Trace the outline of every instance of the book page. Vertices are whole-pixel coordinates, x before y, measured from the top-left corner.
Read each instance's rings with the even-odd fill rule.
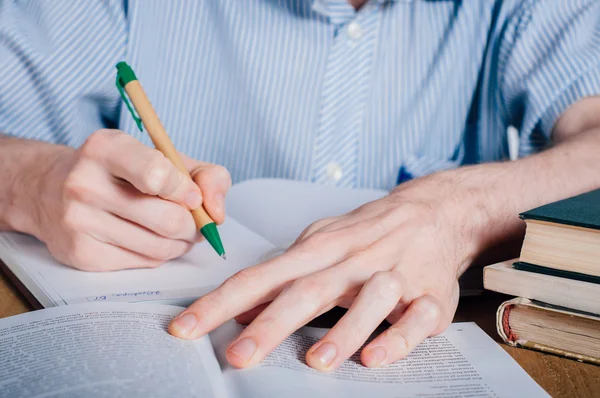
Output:
[[[219,229],[227,255],[225,262],[205,241],[197,244],[192,251],[180,258],[171,261],[155,269],[139,269],[94,273],[79,271],[56,262],[43,244],[34,238],[23,234],[9,233],[0,233],[0,256],[13,272],[45,307],[95,301],[122,301],[126,302],[155,301],[165,304],[187,306],[222,283],[227,277],[244,268],[258,263],[266,252],[272,250],[274,246],[260,236],[238,223],[233,218],[229,218]]]
[[[358,397],[375,396],[379,398],[422,397],[486,397],[491,398],[524,396],[532,398],[548,396],[505,351],[474,323],[454,323],[441,335],[427,339],[406,358],[393,364],[380,368],[370,369],[361,365],[358,353],[342,364],[340,368],[330,373],[321,373],[307,366],[304,357],[308,349],[325,333],[325,329],[304,328],[288,338],[257,367],[241,370],[234,369],[227,364],[224,353],[227,346],[241,331],[241,326],[229,323],[211,334],[211,339],[231,393],[238,397],[258,398],[278,396],[295,397]]]
[[[126,396],[219,397],[226,395],[220,370],[209,341],[207,337],[194,341],[181,340],[169,335],[166,328],[172,317],[182,310],[178,307],[138,304],[112,303],[94,303],[71,306],[64,306],[20,315],[0,320],[0,397],[94,396],[101,397]]]
[[[313,222],[323,218],[342,215],[366,203],[384,197],[388,192],[382,190],[366,189],[343,188],[309,183],[300,181],[277,179],[256,179],[242,182],[233,186],[226,198],[226,207],[229,214],[241,223],[280,248],[287,248],[300,234],[307,227]]]

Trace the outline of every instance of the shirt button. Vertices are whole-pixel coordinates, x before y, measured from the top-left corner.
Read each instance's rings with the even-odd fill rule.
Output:
[[[330,179],[334,181],[338,181],[342,178],[343,172],[343,171],[340,165],[336,163],[332,162],[333,163],[329,163],[326,167],[327,174]]]
[[[360,24],[356,22],[351,22],[347,27],[347,34],[351,39],[356,40],[360,39],[363,35],[363,31],[361,26]]]

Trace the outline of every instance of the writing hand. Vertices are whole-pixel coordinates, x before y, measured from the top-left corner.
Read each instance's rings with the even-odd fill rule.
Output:
[[[46,243],[52,255],[65,264],[87,271],[106,271],[125,268],[154,267],[186,253],[201,238],[189,210],[204,204],[211,217],[218,223],[224,220],[224,197],[231,184],[229,173],[222,167],[183,158],[193,176],[193,180],[180,171],[157,150],[144,145],[128,135],[115,130],[99,130],[91,135],[80,149],[75,150],[65,147],[46,168],[40,181],[34,210],[37,228],[34,234]]]
[[[311,367],[325,371],[334,369],[359,349],[383,320],[387,319],[393,325],[366,345],[360,354],[363,364],[371,367],[385,365],[404,357],[426,337],[442,332],[452,320],[459,297],[458,277],[478,251],[475,227],[481,220],[477,215],[478,209],[470,205],[471,192],[456,189],[456,183],[445,175],[436,175],[406,183],[384,198],[365,205],[345,215],[318,221],[305,230],[292,247],[280,256],[235,274],[214,291],[199,299],[173,321],[168,329],[173,335],[189,339],[200,337],[232,318],[249,324],[227,350],[228,361],[235,367],[245,367],[257,364],[290,334],[314,318],[336,306],[343,306],[350,309],[329,332],[306,353],[306,360]]]

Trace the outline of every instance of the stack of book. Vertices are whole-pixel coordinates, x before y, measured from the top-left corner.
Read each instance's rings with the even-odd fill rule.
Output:
[[[489,266],[484,268],[484,288],[518,297],[502,304],[497,311],[497,329],[502,339],[510,345],[542,351],[600,365],[600,189],[588,193],[533,209],[519,216],[526,221],[526,234],[519,259]]]

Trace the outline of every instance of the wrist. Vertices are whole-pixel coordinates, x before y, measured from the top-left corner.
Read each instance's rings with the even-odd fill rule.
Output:
[[[470,166],[436,173],[404,184],[397,188],[400,194],[413,200],[415,194],[418,200],[425,202],[433,214],[433,222],[437,225],[441,239],[449,243],[451,261],[456,268],[457,274],[461,274],[487,249],[509,239],[517,234],[522,226],[512,203],[514,199],[510,176],[514,171],[510,170],[511,163],[491,163],[482,165]]]
[[[32,141],[18,140],[13,153],[19,153],[13,160],[13,172],[9,174],[8,199],[4,209],[3,219],[7,225],[9,230],[30,234],[40,238],[41,206],[44,199],[44,187],[50,182],[48,177],[51,173],[59,159],[69,154],[73,150],[68,147]]]
[[[482,165],[465,167],[447,172],[455,187],[455,198],[451,206],[446,208],[446,212],[452,217],[455,217],[458,224],[454,233],[461,238],[464,256],[461,260],[458,271],[460,275],[479,257],[491,247],[499,245],[517,233],[521,223],[512,205],[513,191],[506,177],[511,174],[507,169],[511,165],[507,163],[491,163]]]

